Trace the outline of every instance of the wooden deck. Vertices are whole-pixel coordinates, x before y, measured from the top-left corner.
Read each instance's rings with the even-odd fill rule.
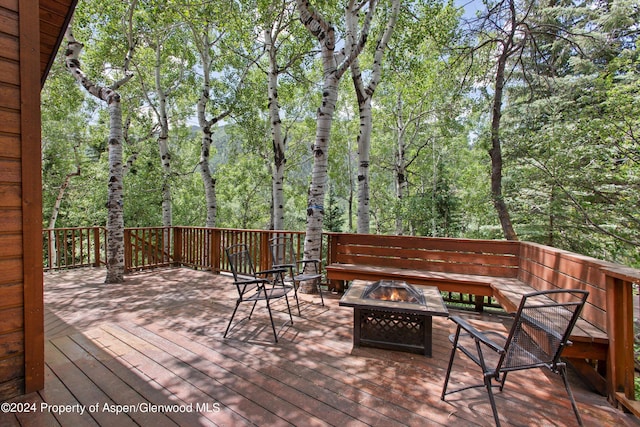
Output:
[[[462,392],[443,402],[439,398],[451,344],[446,338],[454,325],[444,318],[434,318],[433,358],[375,349],[352,348],[352,309],[338,306],[338,295],[325,296],[326,307],[321,306],[318,297],[303,294],[301,303],[302,317],[294,316],[294,324],[281,330],[279,344],[274,343],[265,309],[257,310],[253,319],[234,328],[227,339],[221,338],[235,301],[229,277],[185,269],[160,270],[130,275],[124,285],[104,285],[104,270],[85,269],[45,274],[46,389],[10,402],[23,413],[0,414],[0,425],[61,426],[162,426],[239,425],[367,426],[494,425],[486,393],[481,389]],[[559,377],[537,370],[511,375],[503,393],[496,393],[498,409],[505,426],[577,425]],[[637,419],[610,406],[606,399],[586,389],[577,378],[571,383],[586,426],[640,426]],[[471,383],[480,378],[476,366],[460,357],[456,361],[452,387],[461,381]],[[499,322],[499,317],[468,315],[480,323]],[[276,317],[284,321],[284,303],[278,303]]]

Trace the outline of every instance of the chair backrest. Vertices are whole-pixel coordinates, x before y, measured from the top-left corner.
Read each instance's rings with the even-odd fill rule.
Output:
[[[293,240],[287,236],[277,236],[269,240],[272,260],[272,266],[279,266],[284,265],[291,266],[295,272],[297,269],[297,258],[293,246]]]
[[[256,272],[253,262],[246,244],[240,243],[242,244],[236,244],[225,248],[225,250],[230,266],[235,281],[241,280],[244,277],[248,277],[255,278]]]
[[[501,371],[524,369],[531,367],[544,366],[554,368],[558,361],[564,348],[568,343],[569,337],[584,305],[589,292],[580,290],[550,290],[532,293],[524,295],[521,302],[505,345],[505,352],[501,357],[498,367]]]

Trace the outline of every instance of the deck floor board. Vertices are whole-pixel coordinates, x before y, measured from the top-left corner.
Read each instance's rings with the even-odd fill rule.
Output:
[[[471,390],[449,396],[445,403],[439,399],[451,347],[447,337],[453,330],[453,323],[444,318],[434,318],[433,357],[368,348],[354,348],[352,342],[353,309],[338,306],[338,295],[326,294],[324,308],[316,295],[300,295],[302,317],[292,305],[294,323],[279,330],[279,342],[275,344],[265,308],[258,307],[252,319],[234,326],[226,340],[222,337],[235,302],[230,277],[186,269],[167,269],[129,275],[123,285],[104,284],[104,271],[96,268],[45,274],[46,389],[14,400],[42,405],[84,405],[85,413],[48,411],[25,414],[0,413],[1,426],[154,426],[303,426],[490,426],[494,423],[485,391]],[[560,378],[540,370],[511,374],[504,391],[495,394],[503,425],[526,426],[572,426],[576,424]],[[639,420],[612,407],[605,398],[590,391],[575,375],[571,377],[573,390],[586,425],[640,426]],[[481,375],[473,364],[461,356],[457,358],[451,386],[481,382]],[[482,326],[504,327],[499,316],[467,314],[467,318]],[[282,301],[273,305],[277,326],[287,320],[286,305]],[[107,407],[125,409],[118,415]],[[241,307],[241,318],[250,307]]]

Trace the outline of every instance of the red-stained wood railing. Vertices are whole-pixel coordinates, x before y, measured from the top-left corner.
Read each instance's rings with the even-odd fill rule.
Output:
[[[74,268],[89,267],[98,267],[106,264],[106,229],[102,227],[76,227],[72,228],[43,229],[43,262],[45,271]]]
[[[173,232],[171,227],[140,227],[136,228],[126,228],[124,232],[125,248],[125,273],[152,268],[168,267],[173,265],[172,248]]]
[[[270,239],[279,236],[286,236],[292,238],[294,243],[294,249],[302,259],[304,232],[294,231],[254,230],[232,229],[216,229],[220,233],[219,242],[220,253],[219,262],[219,271],[231,272],[226,255],[224,253],[224,248],[237,244],[246,244],[253,259],[256,270],[265,270],[271,268]]]
[[[127,273],[147,269],[174,266],[183,266],[197,269],[210,270],[216,273],[231,272],[223,248],[239,243],[247,244],[257,269],[269,269],[271,261],[268,241],[276,235],[285,235],[293,238],[295,249],[302,258],[304,232],[296,231],[251,230],[196,227],[136,227],[125,229],[125,269]],[[102,227],[87,227],[83,228],[43,229],[44,243],[44,263],[45,271],[94,266],[102,266],[106,264],[106,229]]]

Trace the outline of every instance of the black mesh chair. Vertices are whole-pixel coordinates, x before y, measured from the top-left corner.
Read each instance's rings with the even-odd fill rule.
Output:
[[[323,307],[324,303],[321,285],[320,260],[315,259],[303,260],[298,260],[293,245],[293,239],[287,236],[278,236],[270,239],[270,244],[272,259],[272,268],[284,268],[287,272],[284,279],[286,283],[290,283],[294,287],[296,300],[299,315],[301,315],[297,292],[301,282],[312,281],[315,285],[320,296]]]
[[[286,302],[289,316],[289,320],[284,324],[293,324],[293,321],[287,294],[293,290],[293,286],[287,286],[283,279],[286,272],[283,268],[260,271],[255,271],[254,265],[246,244],[236,244],[225,249],[234,279],[234,284],[237,288],[238,296],[234,310],[225,332],[225,339],[231,327],[232,322],[241,303],[246,302],[253,303],[251,311],[248,317],[250,320],[258,301],[265,301],[269,315],[276,344],[278,341],[277,334],[271,310],[270,301],[284,298]]]
[[[477,387],[485,387],[488,393],[496,425],[500,424],[492,387],[499,386],[502,392],[508,372],[534,368],[547,368],[553,372],[561,375],[578,423],[583,426],[566,374],[566,364],[560,360],[561,353],[566,346],[571,344],[568,339],[588,296],[588,292],[577,290],[553,290],[531,293],[523,296],[518,310],[513,317],[513,323],[508,336],[492,331],[482,332],[457,315],[449,318],[457,324],[457,332],[449,337],[453,346],[441,396],[444,401],[446,395]],[[456,350],[460,350],[482,369],[484,380],[482,384],[471,385],[451,391],[447,390]],[[494,379],[498,384],[493,384]]]

